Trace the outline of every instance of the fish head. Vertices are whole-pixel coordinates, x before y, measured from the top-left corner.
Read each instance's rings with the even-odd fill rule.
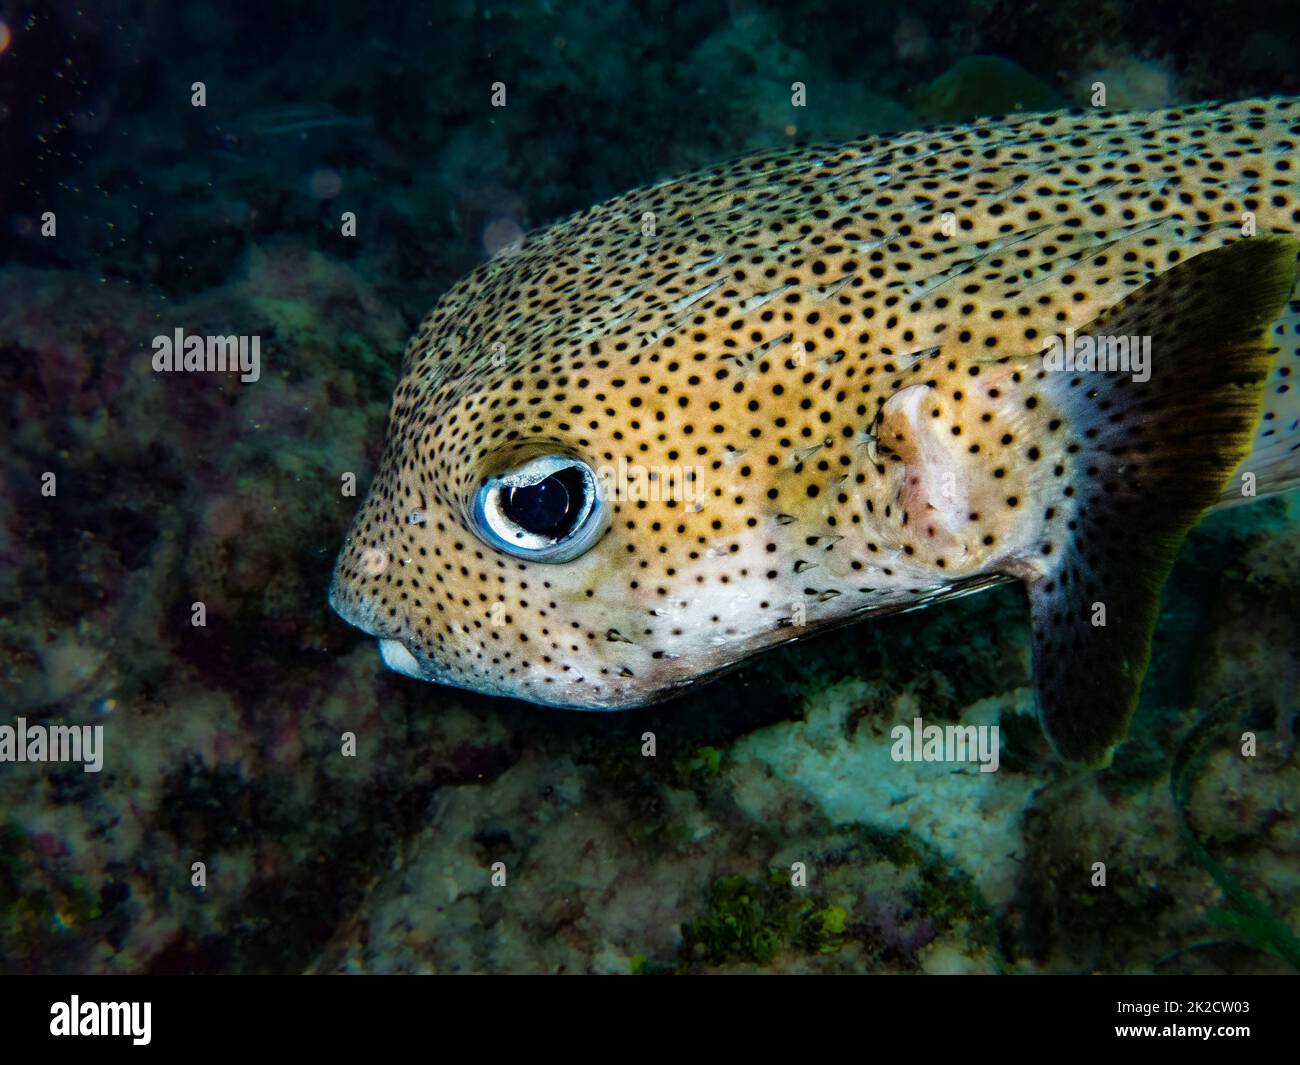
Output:
[[[393,398],[385,454],[336,564],[329,600],[341,617],[378,638],[385,663],[410,676],[548,705],[614,710],[659,701],[770,647],[896,602],[909,561],[890,538],[861,536],[863,471],[884,461],[867,444],[874,407],[828,417],[839,406],[803,353],[782,341],[742,368],[733,354],[731,321],[704,312],[649,343],[616,331],[596,337],[581,313],[547,314],[553,295],[531,295],[526,247],[512,263],[493,261],[449,293],[412,339]],[[935,586],[929,574],[919,579],[922,592]]]
[[[917,314],[903,347],[880,352],[868,345],[863,324],[893,313],[889,290],[878,288],[851,246],[827,243],[826,255],[791,258],[787,232],[764,223],[742,248],[731,237],[733,195],[708,174],[608,202],[507,247],[447,292],[411,339],[392,403],[384,458],[336,566],[330,600],[342,617],[378,638],[386,664],[411,676],[548,705],[613,710],[659,701],[769,648],[861,617],[907,609],[1000,580],[1033,533],[1027,507],[1012,509],[1007,499],[1029,499],[1053,463],[1046,449],[1035,470],[1001,466],[995,455],[1010,435],[1023,447],[1045,408],[1027,411],[1019,394],[1020,364],[1001,357],[985,365],[921,336],[945,336],[947,312],[938,304]],[[646,234],[648,217],[690,220],[690,239]],[[744,165],[741,183],[755,178],[762,160]],[[969,393],[979,374],[978,408]]]

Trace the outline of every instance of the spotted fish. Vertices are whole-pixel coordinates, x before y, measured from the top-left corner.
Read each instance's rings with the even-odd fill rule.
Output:
[[[1036,689],[1045,731],[1063,758],[1103,766],[1126,733],[1148,661],[1160,590],[1182,536],[1213,506],[1283,490],[1300,480],[1300,408],[1288,380],[1299,364],[1300,100],[1275,99],[1147,112],[1076,112],[994,119],[841,145],[765,152],[626,194],[537,232],[483,264],[440,299],[406,347],[380,467],[335,565],[329,600],[341,617],[376,637],[386,665],[410,676],[558,707],[610,710],[652,703],[812,631],[1020,580],[1031,598]]]

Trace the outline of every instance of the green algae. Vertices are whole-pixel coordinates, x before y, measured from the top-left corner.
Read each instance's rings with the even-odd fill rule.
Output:
[[[847,869],[863,872],[847,896],[843,886],[829,888],[829,901],[819,890],[792,888],[788,869],[771,868],[764,879],[731,874],[713,882],[703,914],[683,925],[677,972],[686,972],[697,964],[770,966],[789,956],[832,955],[854,941],[871,954],[890,949],[879,924],[899,902],[917,928],[927,923],[939,931],[917,943],[917,948],[946,931],[958,931],[971,949],[988,953],[1001,966],[994,912],[971,877],[951,865],[940,853],[908,831],[888,832],[863,826],[845,830],[834,847],[822,853],[815,866],[828,878]],[[876,877],[870,870],[882,863],[897,870],[911,870],[904,897],[894,898],[897,883]],[[905,961],[909,966],[919,964],[910,946]],[[636,971],[650,971],[644,961]]]
[[[758,964],[770,963],[780,951],[785,933],[785,906],[773,885],[753,882],[741,876],[730,876],[717,881],[711,890],[709,907],[702,919],[684,926],[683,935],[689,955],[702,955],[703,960],[716,964],[731,961],[746,961]]]
[[[716,778],[719,774],[721,766],[721,753],[716,747],[705,745],[698,748],[679,762],[677,768],[680,775],[687,778],[692,778],[699,776],[708,779]]]
[[[794,948],[807,953],[826,953],[835,951],[846,929],[847,911],[837,905],[821,906],[812,898],[792,890],[787,872],[772,869],[765,880],[754,880],[738,875],[717,879],[711,890],[708,908],[702,918],[683,927],[683,958],[718,964],[737,962],[765,965],[771,963],[784,949]]]

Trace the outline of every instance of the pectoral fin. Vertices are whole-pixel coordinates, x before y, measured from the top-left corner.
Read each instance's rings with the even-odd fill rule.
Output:
[[[1044,728],[1059,754],[1070,760],[1104,767],[1128,731],[1150,655],[1161,590],[1184,535],[1219,498],[1226,480],[1248,452],[1271,356],[1265,329],[1280,311],[1296,279],[1297,242],[1290,238],[1255,236],[1197,256],[1161,275],[1091,323],[1089,335],[1151,337],[1150,379],[1138,382],[1128,373],[1087,371],[1046,374],[1047,392],[1066,416],[1071,439],[1070,476],[1077,506],[1070,525],[1072,538],[1055,553],[1051,568],[1038,567],[1030,583],[1035,676]]]

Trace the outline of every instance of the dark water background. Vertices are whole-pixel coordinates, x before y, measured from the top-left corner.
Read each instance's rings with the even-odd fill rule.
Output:
[[[399,353],[411,327],[454,280],[519,233],[637,185],[759,147],[854,136],[1006,111],[1078,106],[1101,79],[1115,108],[1300,91],[1300,24],[1293,4],[920,2],[480,3],[0,3],[0,403],[0,722],[104,725],[105,769],[0,763],[0,970],[11,972],[579,971],[648,972],[741,968],[817,971],[1287,971],[1300,921],[1300,770],[1296,763],[1298,535],[1294,501],[1270,501],[1213,518],[1188,540],[1166,595],[1153,668],[1132,738],[1105,773],[1072,773],[1050,759],[1030,714],[1026,609],[1016,588],[842,632],[772,655],[687,701],[616,717],[569,715],[414,683],[381,669],[372,643],[326,610],[329,566],[356,504],[337,487],[349,471],[365,486],[375,466]],[[891,723],[920,712],[939,720],[1001,720],[1008,752],[988,780],[920,773],[908,789],[875,771]],[[149,371],[149,342],[179,325],[194,334],[260,334],[264,376],[254,385]],[[1255,760],[1235,754],[1244,728],[1260,738]],[[339,757],[342,732],[357,734],[358,757]],[[788,884],[794,862],[811,870],[805,890]],[[644,732],[660,737],[657,758],[640,757]],[[807,107],[791,110],[792,82],[807,85]],[[507,888],[489,883],[494,861],[511,870]],[[340,235],[341,212],[356,213],[357,236]],[[489,106],[494,82],[507,86],[507,107]]]

